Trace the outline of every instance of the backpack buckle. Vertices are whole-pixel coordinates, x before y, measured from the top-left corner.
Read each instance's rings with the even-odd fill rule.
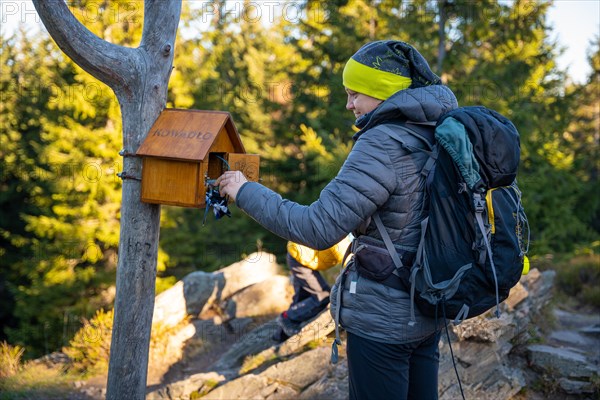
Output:
[[[485,199],[481,197],[482,196],[478,193],[473,195],[474,201],[474,206],[475,210],[477,213],[481,213],[485,210],[486,204]]]

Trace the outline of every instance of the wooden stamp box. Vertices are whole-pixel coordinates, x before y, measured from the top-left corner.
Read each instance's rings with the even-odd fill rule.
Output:
[[[173,109],[166,109],[161,112],[136,154],[143,158],[141,201],[149,203],[201,208],[205,207],[205,198],[208,180],[215,179],[228,169],[242,171],[249,181],[258,181],[260,157],[254,154],[246,154],[238,132],[229,112]]]

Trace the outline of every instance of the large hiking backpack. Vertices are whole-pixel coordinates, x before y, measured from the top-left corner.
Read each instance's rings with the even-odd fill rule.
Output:
[[[526,216],[521,203],[521,194],[515,180],[520,157],[519,133],[510,121],[495,111],[479,106],[458,108],[444,115],[437,123],[435,130],[435,143],[431,143],[407,124],[403,129],[429,144],[427,152],[430,157],[424,168],[423,174],[427,175],[425,203],[427,214],[421,225],[421,237],[414,263],[410,268],[410,274],[397,274],[410,289],[413,302],[425,316],[455,318],[455,323],[479,315],[496,306],[496,315],[499,315],[499,303],[508,297],[510,289],[517,284],[528,262],[526,258],[529,230]],[[393,245],[377,214],[375,221],[392,257]]]

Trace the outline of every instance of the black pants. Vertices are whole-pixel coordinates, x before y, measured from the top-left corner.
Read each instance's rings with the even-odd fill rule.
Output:
[[[350,400],[403,400],[407,399],[422,400],[438,399],[438,380],[439,352],[438,345],[440,337],[439,332],[425,339],[405,344],[387,344],[366,339],[348,332],[347,345],[347,353],[349,372]]]
[[[303,322],[317,315],[329,302],[329,297],[330,287],[320,273],[304,266],[297,261],[288,254],[287,257],[287,262],[291,272],[294,291],[292,303],[287,311],[287,316],[294,322]]]

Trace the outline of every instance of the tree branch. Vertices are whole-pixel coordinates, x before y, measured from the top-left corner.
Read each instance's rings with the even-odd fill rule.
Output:
[[[136,49],[127,48],[110,43],[96,36],[75,18],[63,0],[33,0],[34,6],[51,36],[62,51],[75,62],[86,71],[115,90],[128,86],[129,78],[135,69]]]
[[[174,44],[162,41],[164,37],[173,38],[173,42],[176,34],[181,12],[181,0],[146,0],[144,4],[144,24],[142,38],[140,47],[144,48],[150,53],[161,52],[164,57],[168,57],[173,51]]]

